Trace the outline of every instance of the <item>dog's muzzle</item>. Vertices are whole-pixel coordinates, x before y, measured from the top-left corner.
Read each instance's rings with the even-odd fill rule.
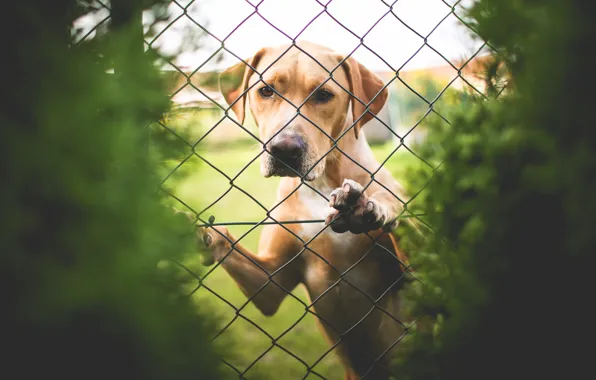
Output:
[[[268,146],[268,150],[272,157],[270,164],[270,175],[275,176],[279,176],[296,177],[304,175],[308,168],[305,168],[305,159],[307,151],[307,144],[300,134],[292,132],[282,132],[272,139]]]

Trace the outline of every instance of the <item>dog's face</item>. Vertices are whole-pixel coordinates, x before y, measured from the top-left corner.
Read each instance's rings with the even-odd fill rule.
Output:
[[[322,46],[310,43],[298,42],[300,48],[284,46],[262,49],[247,61],[258,73],[249,68],[242,62],[224,71],[220,78],[222,93],[242,124],[244,118],[246,97],[248,97],[251,112],[258,126],[260,138],[265,144],[265,151],[261,157],[261,172],[265,177],[276,176],[303,177],[308,181],[314,180],[324,172],[327,154],[333,147],[335,141],[351,125],[353,120],[359,120],[353,128],[356,138],[362,125],[373,117],[370,113],[377,114],[387,100],[387,91],[378,77],[352,58],[340,62],[345,58]],[[354,94],[359,100],[354,99],[350,93]],[[369,103],[369,113],[365,110]]]

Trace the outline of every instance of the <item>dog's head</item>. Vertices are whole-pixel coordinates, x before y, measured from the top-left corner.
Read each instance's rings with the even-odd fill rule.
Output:
[[[297,46],[282,46],[262,49],[246,61],[251,67],[242,62],[225,70],[220,77],[221,91],[240,122],[244,122],[246,97],[248,97],[251,112],[258,126],[261,140],[265,143],[265,152],[261,157],[261,171],[264,176],[304,176],[309,182],[320,176],[325,170],[326,159],[321,158],[332,148],[334,142],[355,120],[354,135],[358,139],[360,128],[382,109],[388,95],[383,83],[375,74],[351,57],[347,59],[329,49],[313,43],[299,42]]]

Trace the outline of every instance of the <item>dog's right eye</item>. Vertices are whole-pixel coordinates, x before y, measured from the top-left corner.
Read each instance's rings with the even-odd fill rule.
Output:
[[[258,90],[261,96],[265,98],[269,98],[273,96],[274,94],[273,88],[269,86],[264,86]]]

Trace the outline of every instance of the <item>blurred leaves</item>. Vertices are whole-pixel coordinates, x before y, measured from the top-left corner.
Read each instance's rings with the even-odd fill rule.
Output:
[[[207,333],[212,322],[206,316],[207,310],[197,310],[182,293],[181,274],[185,273],[179,266],[162,264],[184,260],[186,254],[196,252],[194,230],[184,215],[176,215],[164,205],[156,189],[160,179],[155,169],[165,153],[176,155],[171,149],[163,148],[161,157],[150,153],[146,125],[168,109],[168,101],[152,55],[133,54],[127,47],[138,42],[133,26],[125,25],[87,42],[74,45],[68,28],[73,19],[92,9],[91,3],[30,1],[10,4],[8,11],[17,17],[23,32],[12,37],[7,45],[11,66],[3,74],[3,85],[12,90],[10,101],[3,103],[0,133],[0,155],[2,184],[0,192],[0,295],[5,303],[0,323],[3,350],[2,371],[6,378],[30,378],[50,375],[68,378],[214,379],[220,377],[217,361]],[[132,7],[150,7],[150,2],[129,2]]]
[[[420,154],[431,162],[440,163],[433,176],[419,172],[413,175],[412,184],[431,182],[421,196],[428,222],[434,230],[425,241],[409,233],[404,238],[413,250],[412,261],[421,282],[413,282],[405,294],[413,317],[426,316],[403,342],[398,370],[403,379],[579,378],[588,370],[588,330],[592,330],[589,308],[591,296],[591,259],[596,242],[593,230],[596,223],[596,177],[596,121],[590,84],[594,82],[595,57],[585,55],[584,48],[592,45],[596,36],[591,15],[596,11],[594,3],[570,1],[479,0],[470,11],[471,22],[482,38],[498,49],[496,59],[485,71],[490,96],[498,94],[504,78],[510,85],[497,100],[475,101],[449,111],[451,124],[434,123]]]

